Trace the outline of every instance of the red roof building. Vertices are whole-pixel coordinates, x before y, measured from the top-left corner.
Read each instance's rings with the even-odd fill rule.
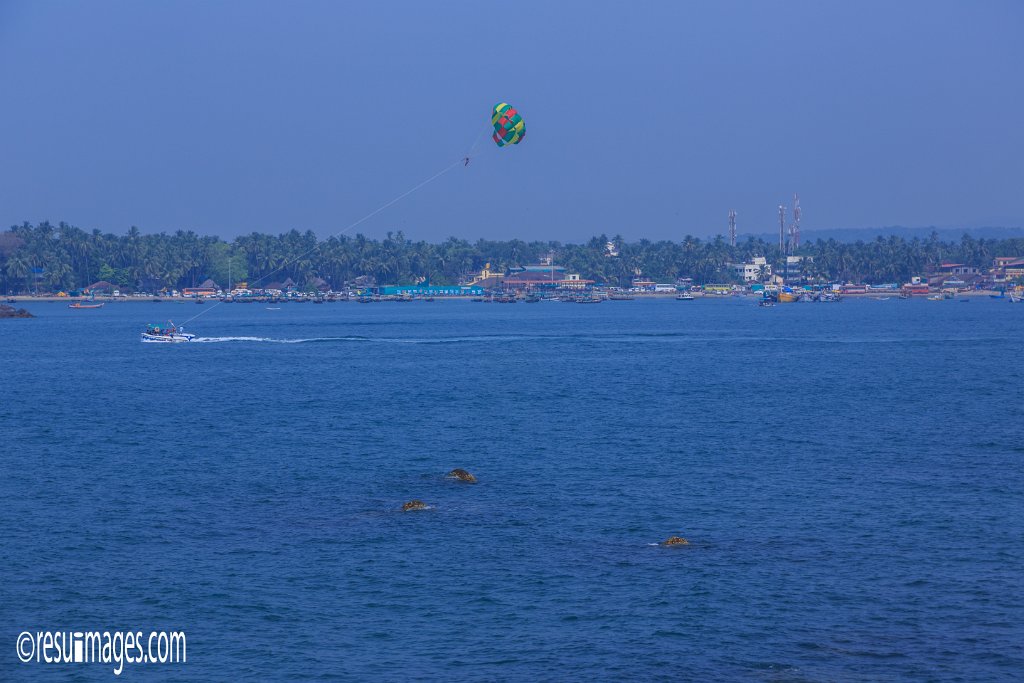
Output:
[[[563,266],[557,266],[549,262],[537,265],[532,265],[516,270],[505,276],[502,284],[504,288],[518,290],[544,288],[558,288],[583,289],[592,284],[593,280],[582,279],[578,274],[566,274]]]

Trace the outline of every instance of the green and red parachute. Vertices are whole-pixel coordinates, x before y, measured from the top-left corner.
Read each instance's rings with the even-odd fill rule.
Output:
[[[495,132],[491,137],[499,147],[518,143],[525,137],[525,123],[517,110],[507,103],[499,103],[493,108],[492,123]]]

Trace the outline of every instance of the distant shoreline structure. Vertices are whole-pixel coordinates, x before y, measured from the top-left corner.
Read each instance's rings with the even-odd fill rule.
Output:
[[[960,241],[965,234],[975,239],[1017,239],[1024,238],[1024,227],[1005,227],[999,226],[966,228],[946,227],[921,227],[888,226],[875,228],[827,228],[804,230],[802,243],[815,243],[818,239],[826,241],[831,239],[843,243],[854,243],[858,241],[871,241],[879,238],[897,237],[908,240],[917,239],[924,240],[932,238],[932,234],[940,241],[947,242]],[[738,241],[751,238],[767,241],[778,238],[774,233],[764,232],[760,233],[738,234]]]

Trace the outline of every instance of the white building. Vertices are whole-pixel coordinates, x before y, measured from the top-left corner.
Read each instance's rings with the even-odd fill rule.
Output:
[[[786,281],[793,281],[801,278],[804,272],[804,264],[813,262],[813,257],[797,256],[786,256],[786,263],[782,274]]]
[[[738,264],[730,264],[738,276],[742,277],[743,281],[748,283],[761,281],[762,277],[767,277],[771,275],[771,266],[767,262],[765,257],[754,257],[750,262]]]

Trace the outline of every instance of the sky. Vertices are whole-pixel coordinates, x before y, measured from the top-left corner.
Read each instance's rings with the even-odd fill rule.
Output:
[[[47,220],[120,233],[135,224],[145,233],[186,229],[228,238],[254,231],[314,230],[319,236],[362,233],[375,239],[398,229],[413,241],[469,238],[581,241],[598,234],[672,240],[725,233],[729,209],[737,211],[739,233],[773,232],[779,206],[800,192],[804,231],[872,226],[1024,226],[1024,3],[1013,1],[601,2],[373,1],[113,1],[69,2],[0,0],[0,225]],[[522,144],[500,149],[490,141],[490,108],[504,100],[520,110],[528,130]]]

